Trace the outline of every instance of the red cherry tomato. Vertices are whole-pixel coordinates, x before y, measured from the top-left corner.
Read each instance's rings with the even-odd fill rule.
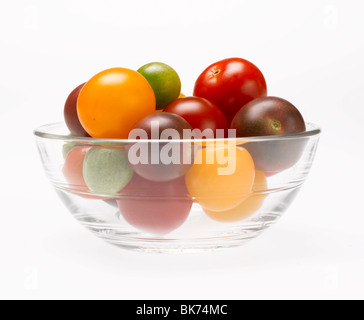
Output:
[[[222,111],[212,103],[204,98],[194,97],[186,97],[184,98],[178,99],[173,102],[166,107],[165,112],[173,113],[178,115],[185,119],[194,129],[198,129],[202,132],[207,129],[211,129],[214,135],[214,136],[208,138],[217,138],[217,129],[223,129],[224,135],[219,138],[227,137],[229,126],[228,122],[224,115]]]
[[[240,58],[233,58],[220,61],[210,66],[201,74],[196,82],[194,92],[194,96],[202,97],[210,101],[222,110],[229,122],[231,122],[238,111],[245,105],[256,98],[265,97],[267,94],[267,87],[265,79],[262,73],[255,65],[248,61]]]
[[[63,167],[63,172],[64,176],[68,183],[68,188],[70,192],[75,194],[83,198],[90,199],[100,200],[104,200],[107,198],[102,198],[97,196],[93,196],[87,186],[83,176],[83,169],[84,159],[87,153],[92,147],[80,146],[76,146],[69,152],[66,158],[65,163]]]
[[[155,182],[142,178],[135,173],[130,183],[120,192],[121,196],[118,203],[121,214],[128,223],[137,228],[155,234],[166,234],[171,232],[180,227],[187,219],[191,210],[193,202],[189,196],[186,186],[184,177],[168,182]]]

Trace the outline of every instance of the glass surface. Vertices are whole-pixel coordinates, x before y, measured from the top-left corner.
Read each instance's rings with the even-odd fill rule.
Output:
[[[177,253],[213,250],[239,246],[256,237],[277,221],[292,203],[309,174],[316,153],[321,130],[316,125],[307,123],[307,132],[293,135],[215,140],[188,140],[140,141],[81,138],[69,136],[64,123],[43,126],[35,131],[36,140],[45,172],[60,198],[71,213],[81,224],[99,237],[117,246],[140,251]]]

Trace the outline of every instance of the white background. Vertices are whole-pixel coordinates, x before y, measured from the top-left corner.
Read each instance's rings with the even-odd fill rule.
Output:
[[[1,216],[0,247],[0,298],[43,298],[173,299],[364,299],[364,273],[363,144],[364,128],[364,39],[364,0],[311,0],[307,1],[277,0],[181,0],[126,1],[122,0],[73,0],[51,1],[42,0],[0,1],[0,91],[1,149],[0,212]],[[184,93],[190,95],[196,78],[205,67],[218,60],[237,56],[255,62],[266,76],[270,94],[286,98],[299,107],[306,119],[322,126],[323,135],[311,176],[295,202],[280,222],[256,240],[241,248],[219,253],[177,256],[141,254],[120,250],[99,240],[81,227],[68,213],[45,178],[31,131],[41,124],[63,121],[63,103],[72,89],[103,69],[117,66],[135,69],[150,61],[161,61],[172,65],[181,76]]]

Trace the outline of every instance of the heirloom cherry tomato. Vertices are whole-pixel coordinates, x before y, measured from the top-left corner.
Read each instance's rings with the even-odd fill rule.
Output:
[[[257,170],[264,171],[267,177],[270,177],[275,175],[294,166],[301,158],[307,144],[308,140],[307,138],[295,139],[288,139],[280,138],[276,140],[273,139],[266,141],[249,142],[243,145],[250,154],[254,160]]]
[[[86,84],[85,83],[75,88],[68,97],[65,104],[64,111],[64,116],[66,124],[71,133],[75,136],[84,137],[89,137],[88,133],[85,131],[80,122],[79,119],[77,112],[77,102],[80,92],[84,86]]]
[[[196,82],[194,92],[194,96],[202,97],[210,101],[222,110],[229,122],[231,122],[235,115],[244,105],[253,100],[267,95],[267,86],[263,75],[259,69],[253,64],[246,60],[238,58],[233,58],[220,61],[210,66],[201,74]]]
[[[176,100],[167,106],[167,107],[164,111],[176,114],[184,118],[194,129],[198,129],[202,132],[207,129],[212,130],[213,135],[209,134],[208,138],[212,139],[217,137],[217,130],[219,129],[223,130],[223,134],[218,137],[221,138],[227,137],[229,126],[228,122],[225,117],[221,110],[212,103],[207,100],[203,98],[195,97],[187,97],[180,99]]]
[[[255,170],[254,163],[250,155],[245,149],[234,146],[220,146],[214,147],[208,147],[198,150],[194,164],[186,176],[186,184],[191,196],[204,208],[210,211],[227,211],[237,206],[244,198],[249,196],[253,186],[255,175]]]
[[[193,203],[188,194],[186,187],[184,178],[181,178],[167,182],[154,182],[143,178],[135,174],[131,181],[120,193],[118,203],[121,214],[128,223],[137,228],[155,234],[166,234],[171,232],[180,227],[187,219],[191,210]]]
[[[152,139],[156,140],[161,139],[168,139],[168,137],[163,135],[168,133],[167,130],[170,129],[174,129],[176,132],[176,136],[172,138],[179,140],[179,139],[183,139],[184,130],[192,130],[191,125],[182,117],[178,115],[173,113],[163,112],[164,113],[155,112],[155,113],[146,117],[142,119],[133,126],[132,130],[141,130],[145,135],[145,139]]]
[[[114,68],[102,72],[93,77],[90,81],[86,83],[79,96],[77,109],[79,118],[82,125],[89,135],[95,138],[127,139],[130,131],[134,124],[146,116],[155,112],[156,102],[154,93],[152,88],[146,79],[139,73],[132,70],[121,68]]]
[[[89,194],[91,193],[84,179],[83,174],[83,166],[85,157],[87,153],[92,147],[79,146],[75,146],[70,150],[66,156],[65,163],[63,167],[63,174],[69,185],[70,192],[75,194],[83,198],[90,199],[101,200],[106,199]]]
[[[176,71],[172,68],[164,63],[154,62],[155,63],[150,63],[140,68],[138,71],[141,74],[146,78],[153,89],[156,97],[156,103],[157,109],[161,110],[167,106],[171,102],[178,98],[181,92],[181,81]]]
[[[68,154],[74,147],[79,146],[76,143],[72,142],[68,142],[64,144],[62,148],[62,154],[64,159],[66,159]]]
[[[250,217],[258,211],[261,207],[267,195],[263,193],[267,190],[267,182],[264,172],[256,171],[255,175],[255,179],[253,187],[252,193],[249,197],[244,199],[238,206],[230,210],[222,212],[215,212],[204,209],[205,212],[210,218],[219,222],[227,222],[225,223],[233,222],[237,222],[246,219]]]
[[[289,102],[281,98],[275,97],[265,97],[252,101],[241,108],[232,121],[231,128],[236,130],[238,137],[245,137],[264,136],[290,134],[304,132],[306,129],[305,122],[299,110]]]
[[[87,193],[89,190],[85,182],[82,174],[83,166],[83,162],[86,155],[90,147],[75,147],[67,154],[64,166],[63,167],[63,173],[71,189],[78,191]]]
[[[230,127],[236,130],[238,137],[266,136],[277,135],[284,135],[304,132],[306,128],[304,120],[298,109],[289,102],[281,98],[275,97],[265,97],[253,101],[244,106],[236,115]],[[293,166],[299,161],[307,142],[304,138],[300,140],[296,139],[293,140],[280,138],[276,140],[272,139],[268,141],[251,142],[243,146],[249,151],[253,158],[257,169],[265,172],[268,176],[287,169]]]
[[[83,176],[86,183],[90,190],[96,194],[115,195],[130,182],[134,173],[128,161],[126,151],[120,148],[114,148],[92,147],[87,153],[84,160],[83,169]]]
[[[132,144],[127,147],[129,159],[136,173],[146,179],[154,181],[168,181],[173,180],[182,176],[189,170],[193,162],[193,155],[191,143],[178,141],[183,138],[184,130],[192,131],[192,128],[186,120],[175,114],[163,112],[151,115],[143,119],[136,124],[131,132],[130,138],[135,139],[153,139],[153,142],[140,142]],[[171,140],[169,143],[157,141],[160,139],[167,140]],[[172,132],[172,136],[168,135]]]

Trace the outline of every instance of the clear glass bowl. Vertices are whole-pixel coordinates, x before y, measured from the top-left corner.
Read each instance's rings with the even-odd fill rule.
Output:
[[[316,152],[321,131],[318,126],[307,122],[307,132],[292,135],[216,140],[176,140],[154,141],[108,140],[71,137],[64,123],[43,126],[34,132],[45,172],[60,198],[71,213],[82,225],[107,242],[123,248],[147,252],[160,252],[177,253],[207,251],[239,246],[256,237],[277,221],[292,203],[309,174]],[[154,158],[153,164],[137,164],[136,158],[141,159],[142,152],[149,162]],[[252,175],[252,164],[255,168],[255,179]],[[208,159],[207,154],[214,155]]]

